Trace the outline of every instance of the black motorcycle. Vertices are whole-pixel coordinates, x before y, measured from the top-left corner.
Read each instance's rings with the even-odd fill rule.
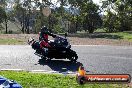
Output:
[[[33,39],[29,39],[28,42],[32,47],[35,51],[36,49],[36,53],[35,54],[46,60],[50,60],[54,58],[55,59],[68,59],[74,62],[78,59],[78,57],[76,53],[76,52],[71,49],[71,46],[67,38],[62,36],[56,35],[57,36],[53,39],[55,40],[49,40],[50,47],[51,46],[53,47],[49,48],[46,49],[46,47],[44,50],[40,50],[40,46],[39,42],[38,42]],[[46,54],[45,56],[43,53],[44,51]]]

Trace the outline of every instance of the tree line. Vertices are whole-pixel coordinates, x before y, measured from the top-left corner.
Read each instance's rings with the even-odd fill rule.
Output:
[[[58,33],[68,32],[71,33],[75,33],[78,31],[86,31],[84,32],[92,33],[99,28],[103,29],[107,32],[114,32],[131,31],[132,29],[132,1],[130,0],[101,0],[102,6],[100,6],[96,4],[91,0],[57,0],[57,3],[53,3],[52,0],[41,0],[43,1],[37,0],[0,0],[0,23],[1,25],[2,23],[5,25],[6,33],[8,33],[8,21],[14,22],[19,28],[20,29],[22,33],[38,33],[38,32],[43,25],[47,26],[50,30],[51,31]],[[11,8],[10,5],[12,5],[12,10],[9,11],[5,8]],[[60,6],[55,5],[57,4],[58,2]],[[49,12],[46,12],[46,7]],[[50,15],[46,16],[45,13]],[[0,25],[0,29],[3,27]]]

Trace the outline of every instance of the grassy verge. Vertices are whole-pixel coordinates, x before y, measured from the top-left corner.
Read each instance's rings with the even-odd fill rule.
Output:
[[[95,38],[108,39],[115,39],[119,40],[117,39],[123,40],[127,40],[131,42],[132,40],[132,32],[119,32],[113,33],[99,32],[99,31],[92,34],[86,33],[84,32],[80,33],[82,32],[74,34],[69,34],[70,37],[74,37],[87,38]]]
[[[1,71],[0,74],[1,75],[9,79],[11,79],[16,81],[22,85],[23,87],[24,88],[127,88],[127,85],[123,84],[89,84],[81,85],[77,84],[76,79],[74,76],[68,76],[53,74],[39,74],[35,73],[23,72],[5,71]]]
[[[96,32],[92,34],[91,34],[84,32],[79,32],[75,34],[68,34],[69,39],[72,40],[76,45],[77,37],[80,38],[82,38],[87,39],[85,41],[88,39],[96,39],[97,42],[100,42],[100,39],[105,39],[110,40],[110,42],[114,43],[112,44],[116,43],[112,40],[117,40],[118,42],[123,41],[124,41],[123,43],[124,45],[124,42],[128,44],[131,42],[132,42],[132,31],[130,32],[124,32],[110,33],[100,32]],[[34,34],[29,34],[31,35],[25,34],[1,34],[0,37],[0,45],[4,45],[2,44],[8,45],[21,44],[19,45],[27,44],[27,42],[28,38],[29,38],[31,37],[36,39],[36,40],[38,39],[38,35]],[[106,45],[107,44],[109,41],[106,41]],[[88,44],[90,43],[86,42],[84,43]],[[60,34],[63,35],[64,37],[64,34]],[[84,41],[79,41],[82,42]]]
[[[17,39],[11,38],[0,38],[0,45],[11,45],[9,44],[13,45],[18,44],[23,44],[23,41]]]
[[[120,39],[129,40],[127,41],[132,41],[132,32],[119,32],[115,33],[110,33],[110,34],[115,36],[116,34],[116,36],[120,36]]]

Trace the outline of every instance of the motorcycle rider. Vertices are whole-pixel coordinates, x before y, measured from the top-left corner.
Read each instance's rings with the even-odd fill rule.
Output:
[[[41,54],[46,55],[48,54],[48,48],[49,48],[53,47],[49,44],[48,40],[49,42],[48,37],[48,35],[52,36],[54,38],[57,36],[49,32],[47,27],[45,26],[44,25],[41,29],[41,32],[39,34],[40,48],[40,49],[43,53]]]

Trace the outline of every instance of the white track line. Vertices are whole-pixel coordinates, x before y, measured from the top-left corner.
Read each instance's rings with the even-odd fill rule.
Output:
[[[69,75],[67,74],[71,75],[75,75],[76,73],[77,72],[68,71],[64,72],[54,71],[40,70],[30,70],[26,72],[35,73],[45,73],[50,74],[48,73],[55,74],[60,74]],[[27,70],[21,69],[0,69],[0,71],[25,71]]]
[[[24,69],[0,69],[0,71],[24,71]]]

